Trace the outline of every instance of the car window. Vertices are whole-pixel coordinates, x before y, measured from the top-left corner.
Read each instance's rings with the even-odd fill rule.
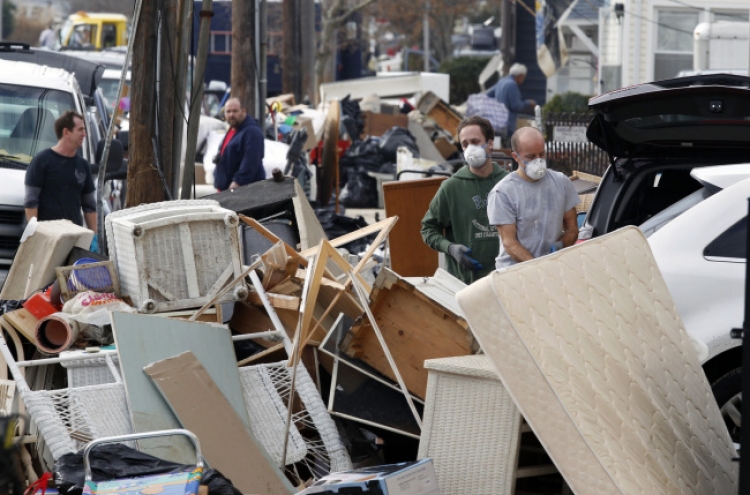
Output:
[[[707,188],[703,187],[680,200],[658,213],[642,224],[639,227],[646,237],[648,237],[660,229],[672,220],[694,206],[711,196],[711,192]]]
[[[73,98],[70,94],[61,91],[5,84],[0,84],[0,153],[13,155],[28,163],[37,152],[55,145],[57,141],[54,129],[54,122],[65,110],[75,110]]]
[[[708,259],[715,258],[711,261],[722,261],[721,259],[728,259],[747,260],[747,218],[746,216],[721,234],[704,249],[704,256]]]

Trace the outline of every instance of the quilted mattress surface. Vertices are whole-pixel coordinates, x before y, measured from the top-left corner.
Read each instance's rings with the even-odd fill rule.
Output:
[[[637,228],[629,227],[557,253],[495,272],[458,293],[456,297],[475,335],[517,405],[575,494],[733,494],[737,492],[737,464],[731,460],[736,453],[695,351],[682,324],[644,236]]]

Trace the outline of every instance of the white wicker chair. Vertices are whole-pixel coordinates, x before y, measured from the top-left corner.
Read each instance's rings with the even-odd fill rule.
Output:
[[[345,471],[351,469],[351,462],[347,452],[340,440],[336,425],[329,415],[312,379],[305,368],[301,364],[297,370],[295,385],[295,394],[301,399],[302,407],[292,415],[292,422],[296,428],[292,428],[288,440],[286,461],[287,467],[293,462],[303,462],[316,479],[330,472]],[[291,391],[292,369],[287,367],[286,362],[246,366],[239,369],[245,401],[254,434],[268,450],[273,460],[278,464],[283,454],[286,422],[288,413],[286,405]]]

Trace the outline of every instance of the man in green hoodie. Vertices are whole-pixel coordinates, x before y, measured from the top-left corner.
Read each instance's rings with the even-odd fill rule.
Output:
[[[463,120],[458,127],[458,137],[467,164],[442,183],[423,220],[421,232],[424,242],[433,249],[446,254],[447,271],[469,285],[494,270],[494,261],[499,251],[498,231],[490,224],[487,214],[487,198],[490,191],[508,172],[492,161],[490,155],[493,146],[494,130],[490,122],[478,115]]]

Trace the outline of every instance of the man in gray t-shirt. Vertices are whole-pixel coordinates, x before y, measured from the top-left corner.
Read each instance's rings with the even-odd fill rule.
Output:
[[[501,238],[499,253],[495,263],[498,269],[545,255],[555,250],[574,244],[578,237],[577,216],[575,206],[580,202],[572,182],[564,174],[546,169],[544,137],[539,130],[525,126],[514,133],[511,140],[512,156],[518,164],[518,170],[507,176],[493,188],[488,197],[488,212],[489,222],[496,227]]]

